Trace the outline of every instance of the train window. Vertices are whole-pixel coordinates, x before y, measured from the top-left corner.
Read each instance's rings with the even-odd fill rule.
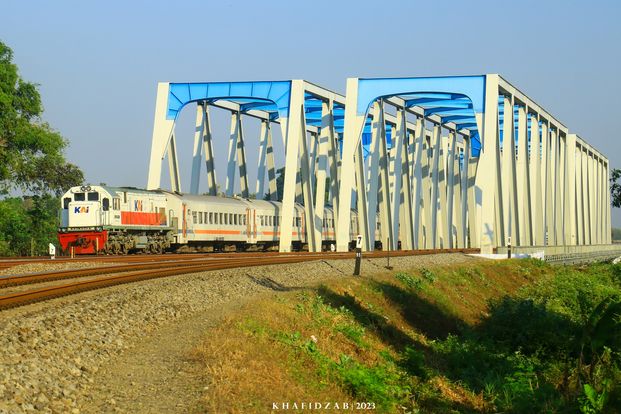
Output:
[[[71,198],[69,197],[63,199],[63,209],[68,209],[69,205],[70,201],[71,203]]]
[[[233,223],[231,224],[237,225],[238,223],[238,219],[237,214],[234,214],[233,217]]]
[[[203,224],[203,213],[201,212],[199,212],[198,219],[199,223],[197,224]]]
[[[222,224],[227,225],[228,225],[228,214],[224,213],[224,222],[223,220]]]
[[[123,192],[123,202],[124,204],[127,203],[127,192]]]
[[[89,192],[88,194],[87,192],[87,197],[88,201],[99,201],[99,193],[97,192]]]
[[[213,224],[213,214],[214,213],[210,212],[208,214],[208,220],[209,218],[208,222],[209,224]]]
[[[85,193],[75,193],[74,196],[75,201],[85,201]]]
[[[233,214],[231,213],[229,213],[229,224],[232,225],[233,225]]]
[[[242,221],[243,223],[241,224],[246,225],[246,216],[244,215],[242,215]]]
[[[220,224],[224,224],[223,217],[223,213],[219,213],[219,222]],[[218,225],[218,222],[217,223]]]
[[[197,212],[195,211],[192,212],[193,224],[197,224]]]
[[[109,209],[109,199],[107,198],[103,198],[102,203],[102,207],[103,211],[108,211]]]
[[[118,198],[113,198],[113,209],[116,210],[120,210],[120,199]]]
[[[219,224],[218,213],[214,213],[214,224],[217,224],[215,225]]]

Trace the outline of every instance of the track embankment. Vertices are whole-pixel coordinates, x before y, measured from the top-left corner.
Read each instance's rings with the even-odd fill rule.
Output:
[[[181,347],[165,358],[154,339],[161,327],[177,325],[197,317],[208,323],[212,315],[226,314],[226,309],[250,298],[303,288],[334,278],[349,278],[353,270],[353,260],[328,260],[199,272],[178,277],[160,278],[144,283],[136,283],[96,290],[2,311],[0,347],[4,351],[0,355],[0,412],[103,412],[116,410],[122,412],[186,412],[196,402],[196,389],[184,389],[175,378],[183,375],[176,364],[187,358],[185,353],[196,344],[186,342],[179,332],[172,331]],[[456,263],[471,263],[478,260],[461,254],[439,254],[422,256],[392,257],[390,261],[395,270]],[[364,258],[361,276],[368,276],[385,271],[386,258]],[[128,368],[122,372],[145,372],[140,378],[118,375],[121,365]],[[154,351],[142,359],[134,358],[136,349]],[[144,363],[159,371],[154,375]],[[142,361],[141,368],[130,364]],[[153,346],[140,348],[142,343]],[[120,363],[118,358],[129,358]]]

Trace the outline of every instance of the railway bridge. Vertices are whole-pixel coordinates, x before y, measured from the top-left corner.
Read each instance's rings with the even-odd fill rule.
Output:
[[[258,197],[277,198],[276,173],[272,128],[279,128],[284,148],[284,186],[282,204],[280,251],[290,251],[294,202],[303,203],[309,251],[320,251],[324,205],[329,204],[335,210],[336,246],[338,251],[348,250],[351,208],[358,210],[358,232],[362,237],[364,250],[373,250],[379,241],[391,249],[480,248],[484,252],[501,251],[510,245],[523,251],[544,250],[550,253],[578,253],[611,247],[609,165],[607,158],[524,93],[497,74],[470,76],[347,79],[345,96],[303,80],[243,82],[159,83],[158,87],[147,189],[161,188],[162,162],[167,157],[172,191],[181,191],[175,124],[182,109],[189,104],[196,104],[196,125],[193,148],[190,193],[198,193],[201,177],[206,177],[208,192],[215,195],[218,187],[210,113],[212,107],[229,110],[231,123],[226,160],[227,171],[224,189],[227,196],[233,196],[237,177],[242,198],[250,196],[250,188],[243,121],[247,116],[261,120],[258,150],[257,180],[253,188]]]

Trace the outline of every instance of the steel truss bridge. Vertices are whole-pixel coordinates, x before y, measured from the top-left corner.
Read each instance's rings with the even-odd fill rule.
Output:
[[[513,85],[495,73],[477,76],[347,79],[346,97],[303,80],[244,82],[158,83],[158,87],[147,189],[160,189],[163,159],[167,157],[172,191],[181,191],[175,124],[181,110],[191,102],[197,105],[190,193],[198,194],[203,162],[206,166],[207,191],[214,196],[218,192],[209,108],[215,107],[231,111],[231,124],[228,149],[225,195],[232,196],[238,171],[242,198],[250,194],[243,125],[244,116],[261,119],[256,194],[276,198],[276,172],[271,129],[280,127],[285,151],[284,191],[282,198],[280,251],[290,251],[295,201],[304,205],[309,251],[320,251],[324,205],[330,204],[335,210],[337,251],[348,250],[351,208],[357,209],[364,251],[375,248],[375,223],[380,222],[381,240],[393,249],[423,249],[475,247],[487,253],[510,245],[524,248],[577,249],[611,244],[609,160]]]

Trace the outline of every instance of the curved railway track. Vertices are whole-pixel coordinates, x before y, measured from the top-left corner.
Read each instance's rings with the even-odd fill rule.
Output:
[[[0,294],[0,309],[4,309],[19,306],[63,296],[120,284],[170,276],[214,270],[265,265],[298,263],[308,261],[326,259],[345,259],[354,257],[354,253],[282,253],[245,255],[241,257],[237,253],[224,257],[219,253],[217,257],[205,258],[199,258],[193,255],[194,262],[187,259],[152,262],[58,271],[24,275],[16,275],[0,278],[0,289],[14,286],[93,276],[99,276],[94,278],[6,294]],[[380,258],[388,256],[392,257],[422,255],[442,253],[476,253],[479,249],[440,249],[436,250],[402,251],[384,252],[378,251],[365,253],[363,258]],[[154,256],[144,258],[157,260]]]

